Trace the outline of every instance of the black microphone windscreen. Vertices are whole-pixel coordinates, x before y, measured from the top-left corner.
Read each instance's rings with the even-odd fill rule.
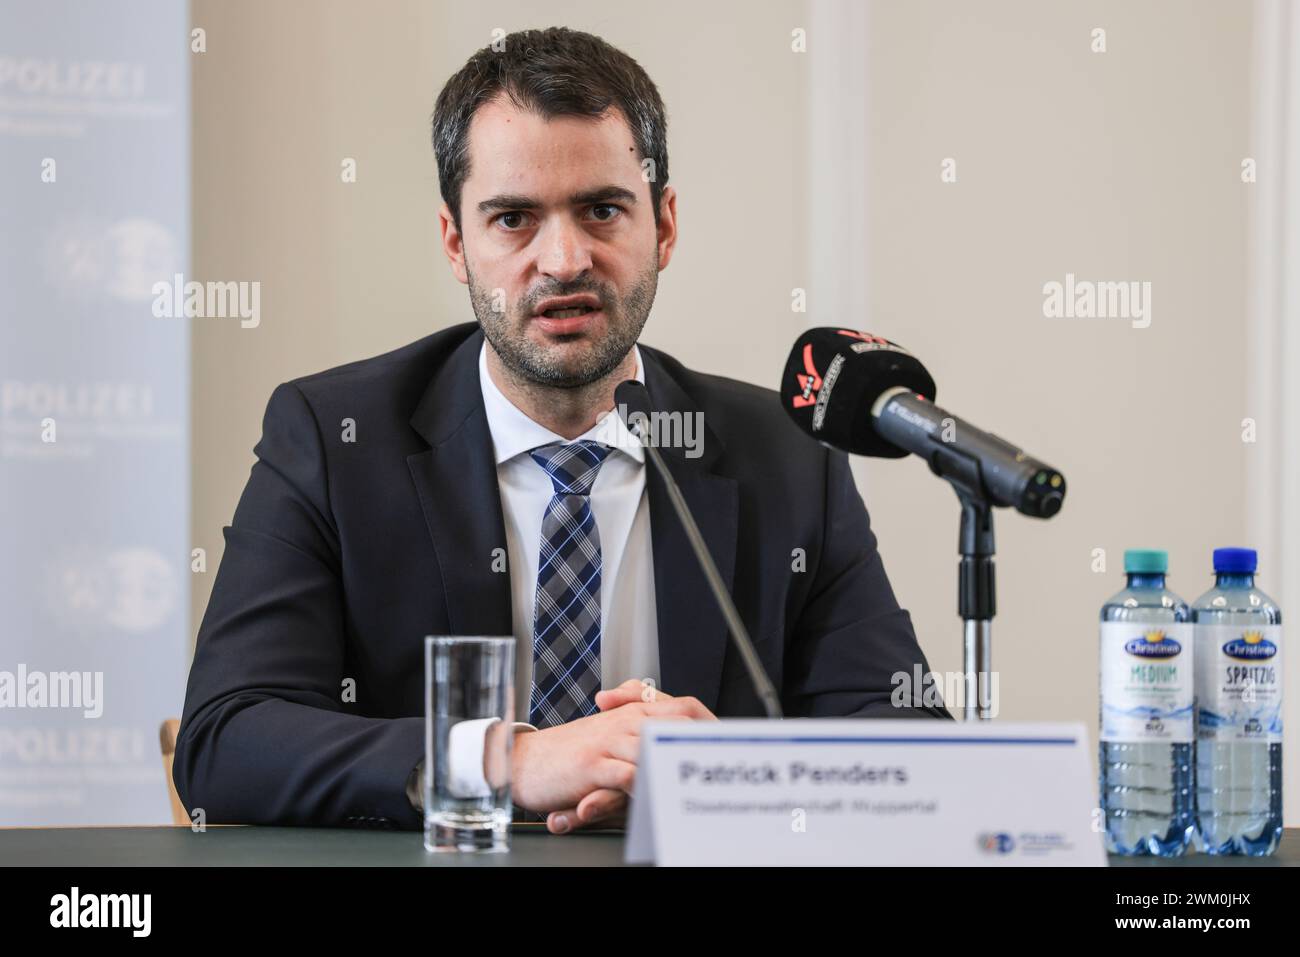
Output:
[[[871,409],[877,398],[888,389],[902,387],[934,402],[936,383],[921,363],[901,346],[869,333],[829,327],[806,330],[795,344],[784,369],[780,390],[783,407],[799,427],[818,440],[854,454],[901,459],[909,453],[880,437],[873,427]]]
[[[638,430],[633,425],[638,422],[643,429],[649,423],[652,406],[648,390],[642,382],[629,378],[616,387],[614,396],[617,413],[629,430],[636,434]],[[637,421],[630,418],[635,414],[639,414]]]

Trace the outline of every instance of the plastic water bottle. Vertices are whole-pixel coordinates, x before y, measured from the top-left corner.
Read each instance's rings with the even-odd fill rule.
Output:
[[[1274,601],[1253,586],[1258,554],[1251,548],[1219,548],[1212,553],[1216,584],[1193,605],[1197,710],[1197,847],[1210,854],[1270,855],[1276,850],[1282,831],[1282,662],[1281,613]]]
[[[1127,587],[1109,599],[1100,611],[1100,800],[1107,849],[1112,853],[1169,857],[1183,855],[1194,831],[1193,751],[1194,709],[1193,636],[1188,605],[1164,585],[1169,561],[1164,550],[1128,550],[1124,557]]]

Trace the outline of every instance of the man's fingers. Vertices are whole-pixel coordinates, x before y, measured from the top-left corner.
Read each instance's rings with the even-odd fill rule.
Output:
[[[681,715],[694,720],[717,720],[716,716],[697,699],[690,696],[647,703],[644,707],[645,717],[664,717],[672,715]]]
[[[639,757],[640,745],[639,735],[634,731],[618,734],[608,742],[607,751],[608,756],[617,760],[635,765]]]
[[[615,689],[603,690],[596,693],[594,700],[600,712],[608,711],[626,704],[640,700],[640,692],[620,687]]]
[[[556,811],[549,813],[546,822],[548,832],[554,834],[565,834],[581,825],[577,818],[576,807],[560,811]]]
[[[594,791],[583,798],[576,807],[550,813],[546,820],[548,831],[553,834],[563,834],[582,827],[596,825],[608,819],[617,817],[625,811],[628,799],[626,794],[618,790],[602,788]]]
[[[591,780],[596,788],[605,788],[623,791],[627,794],[631,794],[635,779],[636,766],[634,762],[611,757],[606,757],[599,760],[593,769]]]
[[[628,801],[628,796],[620,791],[609,789],[599,789],[586,796],[579,803],[576,809],[576,815],[583,825],[590,825],[625,811]]]
[[[630,723],[626,731],[616,735],[609,740],[606,753],[609,757],[634,764],[640,759],[640,720]],[[692,719],[684,715],[671,714],[657,715],[654,720],[671,721],[688,721]]]
[[[633,702],[650,702],[671,699],[671,695],[659,690],[652,684],[636,679],[629,679],[615,688],[599,691],[595,697],[595,703],[602,712]]]

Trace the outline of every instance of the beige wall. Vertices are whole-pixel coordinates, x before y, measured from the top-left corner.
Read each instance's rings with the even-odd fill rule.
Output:
[[[1124,547],[1168,547],[1173,587],[1190,599],[1207,586],[1210,548],[1243,541],[1249,448],[1238,437],[1246,397],[1244,237],[1251,192],[1238,181],[1239,158],[1249,154],[1250,8],[1224,3],[876,3],[861,32],[831,4],[686,2],[633,6],[598,2],[538,3],[260,3],[195,0],[194,21],[208,30],[208,52],[194,62],[194,258],[196,277],[263,281],[263,322],[255,331],[202,321],[194,329],[194,539],[211,557],[193,592],[197,627],[228,522],[250,466],[265,400],[279,381],[392,348],[472,315],[436,246],[437,183],[428,141],[428,119],[438,87],[497,28],[564,24],[597,32],[639,59],[659,85],[669,109],[672,183],[678,188],[681,244],[662,284],[645,339],[697,367],[772,386],[791,341],[806,324],[865,326],[908,345],[928,363],[951,410],[997,431],[1066,471],[1071,489],[1064,512],[1050,524],[999,514],[1000,607],[994,639],[1004,718],[1096,720],[1096,624],[1099,604],[1120,585]],[[857,463],[890,574],[935,668],[960,669],[955,593],[956,503],[918,460]],[[1041,286],[1070,272],[1087,279],[1152,282],[1152,325],[1043,319]],[[866,97],[809,85],[817,55],[840,56],[866,80]],[[863,219],[857,240],[845,243],[824,210]],[[846,164],[837,140],[848,129],[871,161]],[[807,55],[790,52],[790,30],[813,23]],[[809,315],[790,313],[791,288],[808,287]],[[340,184],[339,162],[358,160],[359,183]],[[1109,52],[1091,54],[1089,31],[1106,27]],[[957,159],[958,183],[940,183],[940,161]],[[1106,549],[1108,572],[1091,571],[1093,548]],[[840,196],[865,196],[866,209],[843,206]]]
[[[869,231],[866,276],[871,324],[924,356],[939,385],[940,404],[1005,436],[1064,471],[1070,484],[1066,507],[1048,524],[1003,511],[997,518],[999,599],[994,648],[1006,719],[1072,718],[1096,725],[1097,615],[1103,600],[1122,585],[1122,552],[1127,546],[1169,549],[1172,587],[1190,601],[1211,585],[1210,549],[1244,541],[1244,481],[1252,450],[1240,437],[1245,408],[1245,218],[1254,193],[1239,181],[1240,158],[1249,154],[1249,7],[1217,3],[1045,4],[1028,2],[981,4],[944,3],[874,4],[868,26]],[[947,671],[961,668],[954,585],[957,513],[952,494],[915,460],[860,463],[859,471],[900,597],[912,610],[933,664]],[[1069,272],[1082,279],[1151,281],[1153,310],[1149,329],[1116,320],[1044,319],[1042,285]],[[1107,29],[1107,53],[1090,52],[1091,28]],[[939,181],[944,157],[957,160],[957,183]],[[1091,556],[1105,548],[1107,572],[1093,573]]]

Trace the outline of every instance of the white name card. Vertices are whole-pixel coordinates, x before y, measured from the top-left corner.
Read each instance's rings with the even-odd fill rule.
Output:
[[[799,719],[777,721],[730,719],[717,722],[647,722],[642,728],[641,749],[625,853],[627,862],[667,865],[938,865],[983,866],[1106,865],[1103,837],[1094,827],[1095,787],[1089,756],[1091,745],[1083,724]]]

